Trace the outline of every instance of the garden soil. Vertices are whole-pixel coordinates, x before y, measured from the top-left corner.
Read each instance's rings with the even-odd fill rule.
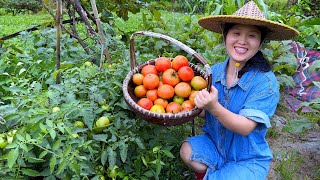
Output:
[[[269,170],[268,180],[281,180],[285,179],[302,180],[320,180],[320,130],[319,125],[314,123],[314,127],[311,128],[302,133],[294,133],[284,132],[283,129],[286,125],[290,119],[296,119],[300,117],[295,113],[286,111],[286,112],[278,110],[272,120],[273,126],[273,130],[275,130],[276,135],[273,137],[268,137],[267,139],[272,150],[273,151],[274,159],[271,165],[270,172]]]

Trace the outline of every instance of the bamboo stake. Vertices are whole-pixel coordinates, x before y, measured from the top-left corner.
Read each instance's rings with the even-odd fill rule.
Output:
[[[57,30],[56,34],[57,38],[56,43],[56,69],[58,72],[56,76],[56,83],[59,84],[60,84],[60,64],[61,48],[60,44],[61,24],[60,26],[61,22],[62,6],[62,0],[56,0],[57,4],[56,21],[56,26]]]
[[[101,70],[102,69],[103,61],[103,56],[105,41],[105,36],[102,30],[101,23],[98,13],[95,0],[90,0],[94,15],[99,35],[100,35],[101,52],[100,57],[100,65],[99,69]],[[110,62],[110,55],[108,49],[106,48],[105,50],[108,62],[109,64]]]

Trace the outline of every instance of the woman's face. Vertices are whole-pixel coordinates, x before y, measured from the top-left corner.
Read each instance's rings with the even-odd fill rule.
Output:
[[[237,24],[232,27],[228,32],[226,36],[225,45],[231,60],[235,61],[243,65],[244,64],[252,57],[255,55],[260,48],[261,36],[261,31],[255,26],[247,25],[243,25]]]

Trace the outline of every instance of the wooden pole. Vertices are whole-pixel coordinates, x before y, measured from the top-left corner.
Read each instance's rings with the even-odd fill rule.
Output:
[[[106,56],[109,64],[110,62],[110,57],[109,52],[107,48],[104,48],[105,42],[105,36],[103,32],[101,27],[101,23],[97,9],[95,0],[90,0],[94,15],[98,31],[98,32],[100,36],[101,51],[100,58],[100,70],[102,69],[103,61],[103,54],[104,50],[106,52]]]
[[[57,29],[56,34],[57,38],[56,43],[56,71],[58,71],[57,75],[56,76],[56,83],[59,84],[60,84],[60,65],[61,47],[60,42],[61,28],[61,24],[62,6],[62,0],[56,0],[57,4],[56,19],[56,27]]]

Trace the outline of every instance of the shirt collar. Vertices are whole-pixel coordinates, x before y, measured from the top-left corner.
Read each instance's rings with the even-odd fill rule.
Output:
[[[243,75],[239,80],[235,86],[237,85],[245,91],[248,89],[254,78],[253,78],[257,73],[257,71],[255,70],[251,70],[243,74]],[[226,68],[229,61],[230,57],[227,57],[226,59],[217,70],[219,71],[216,74],[215,72],[214,82],[216,82],[220,81],[223,86],[227,86],[226,79]]]

